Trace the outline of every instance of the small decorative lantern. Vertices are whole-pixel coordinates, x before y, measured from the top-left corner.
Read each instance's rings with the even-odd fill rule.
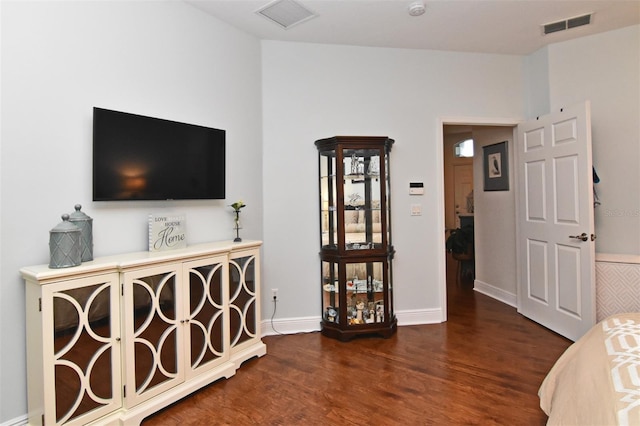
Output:
[[[79,227],[69,221],[69,214],[62,214],[63,221],[50,231],[50,259],[49,268],[63,268],[81,265],[81,250],[80,245],[81,231]]]
[[[81,233],[80,243],[81,247],[81,261],[84,262],[93,260],[92,219],[91,217],[80,211],[81,207],[81,204],[75,204],[75,211],[69,215],[69,221],[76,225],[80,229]]]

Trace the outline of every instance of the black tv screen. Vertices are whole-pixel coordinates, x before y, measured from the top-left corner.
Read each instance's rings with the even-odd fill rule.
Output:
[[[94,107],[93,112],[93,201],[141,200],[172,200],[225,199],[225,131],[217,129]]]

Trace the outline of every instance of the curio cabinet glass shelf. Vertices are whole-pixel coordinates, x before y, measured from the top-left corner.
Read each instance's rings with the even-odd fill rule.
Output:
[[[397,320],[394,313],[393,304],[392,260],[394,253],[391,238],[389,167],[389,154],[394,140],[385,137],[349,136],[336,136],[314,142],[319,152],[319,187],[320,203],[322,320],[321,327],[323,335],[345,341],[359,335],[374,334],[389,337],[397,330]]]

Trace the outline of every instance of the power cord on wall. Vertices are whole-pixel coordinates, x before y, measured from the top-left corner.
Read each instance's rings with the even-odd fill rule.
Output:
[[[272,329],[276,334],[280,335],[284,335],[284,333],[280,333],[279,331],[275,329],[273,321],[277,310],[277,297],[275,294],[273,297],[273,313],[271,317],[271,325]]]

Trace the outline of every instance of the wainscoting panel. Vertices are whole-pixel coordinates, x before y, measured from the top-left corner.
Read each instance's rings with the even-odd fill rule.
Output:
[[[626,312],[640,312],[640,256],[607,254],[596,254],[596,309],[597,321],[601,321],[611,315]]]

